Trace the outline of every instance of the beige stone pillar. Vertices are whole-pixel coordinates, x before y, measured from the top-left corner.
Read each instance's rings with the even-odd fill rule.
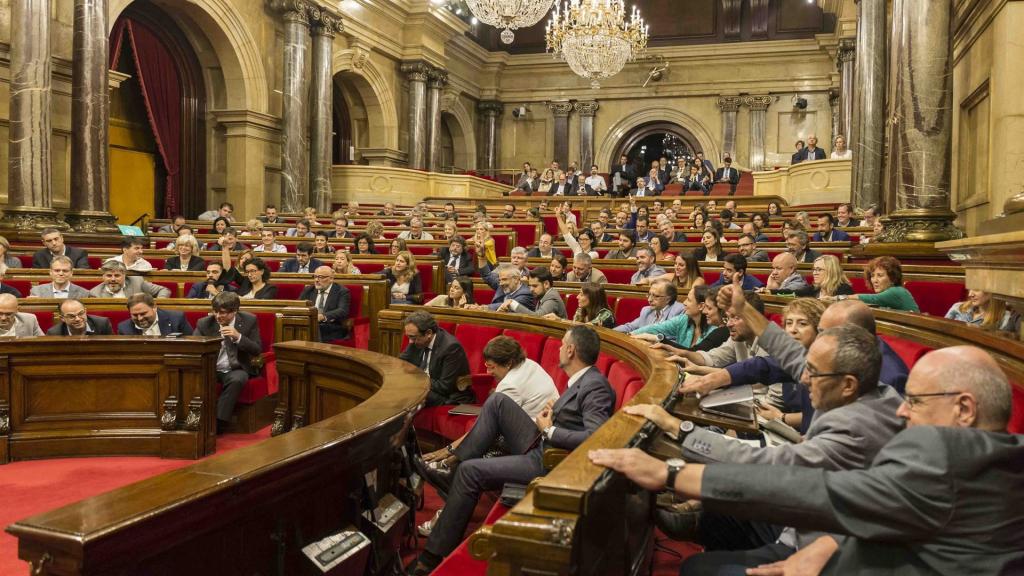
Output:
[[[843,135],[849,144],[851,138],[853,109],[855,98],[855,42],[851,39],[842,39],[837,52],[836,66],[840,74],[840,83],[838,125],[838,130],[832,134],[833,140],[838,135]],[[829,146],[830,151],[833,146]]]
[[[281,127],[279,119],[269,115],[247,110],[222,110],[212,112],[215,121],[225,129],[226,159],[225,182],[226,200],[234,204],[236,217],[248,218],[261,214],[266,203],[272,203],[281,208],[280,200],[276,193],[271,196],[266,185],[268,146],[279,146],[281,139]]]

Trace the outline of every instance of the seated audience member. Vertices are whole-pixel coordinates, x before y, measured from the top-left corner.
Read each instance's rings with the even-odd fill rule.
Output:
[[[860,222],[853,218],[854,209],[851,203],[840,203],[837,208],[836,220],[834,225],[839,228],[856,227],[861,226]]]
[[[831,159],[852,159],[852,151],[847,147],[846,138],[842,135],[837,135],[834,140],[834,147],[829,157]]]
[[[376,242],[380,242],[385,240],[384,227],[382,223],[375,220],[371,220],[366,224],[365,233]]]
[[[589,229],[584,229],[575,234],[575,224],[570,224],[566,217],[572,212],[565,212],[561,208],[557,208],[555,212],[557,223],[564,240],[574,255],[577,254],[588,254],[594,259],[598,258],[598,254],[596,250],[597,239],[593,232]]]
[[[577,189],[567,178],[566,173],[561,173],[556,178],[546,194],[549,196],[573,196],[577,194]]]
[[[222,388],[217,401],[216,413],[218,434],[222,432],[230,424],[237,399],[242,389],[251,378],[259,375],[260,369],[254,361],[261,356],[262,342],[257,319],[255,315],[240,310],[240,298],[235,292],[224,291],[215,296],[211,302],[213,315],[204,317],[197,322],[196,335],[221,338],[221,348],[215,367],[216,377]]]
[[[438,240],[444,240],[447,242],[451,241],[454,237],[458,236],[457,231],[457,223],[453,220],[445,220],[442,226],[443,233],[441,238],[435,238]]]
[[[725,252],[722,246],[720,233],[713,229],[708,229],[703,232],[701,239],[701,245],[694,250],[694,255],[698,261],[709,262],[715,262],[720,261],[725,257]]]
[[[813,235],[813,241],[818,242],[828,242],[849,241],[850,237],[847,233],[840,229],[836,228],[836,217],[829,213],[826,213],[819,216],[817,220],[818,231]]]
[[[526,248],[516,246],[510,252],[510,264],[519,270],[521,277],[525,280],[529,272],[527,254]],[[492,289],[498,289],[499,281],[497,268],[493,268],[488,265],[483,265],[479,271],[480,276]]]
[[[349,218],[358,218],[360,214],[359,213],[359,203],[356,201],[349,201],[346,205],[346,210],[341,214]]]
[[[428,475],[428,482],[445,485],[448,496],[443,512],[433,527],[424,551],[410,569],[409,574],[428,575],[461,541],[482,491],[499,489],[507,482],[526,484],[545,473],[542,458],[545,446],[573,451],[612,415],[615,403],[615,394],[607,380],[595,366],[600,350],[600,339],[594,330],[587,326],[574,326],[565,333],[560,351],[560,366],[569,377],[568,388],[575,392],[563,395],[553,404],[550,400],[534,419],[510,397],[503,393],[492,394],[484,403],[480,415],[469,433],[446,461],[449,472]],[[509,456],[482,458],[494,446],[499,436],[503,437],[503,443]]]
[[[704,211],[700,210],[695,210],[691,216],[693,222],[692,224],[692,228],[699,231],[703,231],[707,227],[708,219],[708,215]]]
[[[853,295],[854,291],[850,282],[846,275],[838,258],[832,255],[824,255],[815,260],[812,269],[812,275],[813,285],[797,292],[797,296],[808,296],[816,298],[828,298],[840,295]]]
[[[219,235],[223,235],[224,231],[232,227],[231,221],[227,218],[222,217],[218,217],[213,221],[212,228],[209,233],[214,233]]]
[[[457,222],[459,218],[458,212],[456,211],[455,206],[452,202],[446,202],[443,207],[443,210],[440,216],[443,220],[448,221]]]
[[[110,320],[104,317],[88,315],[86,308],[82,302],[74,298],[67,298],[58,305],[58,310],[61,320],[46,331],[47,336],[77,336],[114,335]]]
[[[609,251],[606,256],[607,259],[634,259],[636,256],[636,250],[637,250],[634,233],[629,230],[621,230],[618,236],[618,248]]]
[[[867,227],[874,227],[875,224],[881,216],[880,208],[873,204],[864,209],[862,222],[855,224],[851,224],[851,226],[856,225]],[[842,213],[838,221],[842,222]]]
[[[735,214],[731,209],[725,208],[719,214],[719,220],[725,230],[742,230],[741,226],[733,221]]]
[[[539,267],[529,272],[528,286],[533,297],[537,304],[536,309],[531,309],[514,299],[506,299],[496,310],[500,312],[510,312],[523,313],[535,316],[550,317],[560,319],[567,319],[567,313],[564,303],[558,291],[553,286],[553,281],[549,269]]]
[[[47,228],[42,231],[41,236],[44,248],[34,253],[33,257],[32,268],[43,269],[48,269],[51,261],[56,255],[65,255],[71,260],[73,268],[84,269],[89,269],[88,255],[85,250],[72,247],[65,245],[63,236],[60,231],[54,228]]]
[[[164,270],[191,271],[201,271],[205,269],[206,263],[198,254],[199,250],[198,242],[191,236],[185,236],[177,240],[175,247],[177,255],[165,260],[164,265]]]
[[[192,335],[193,331],[185,316],[181,311],[159,309],[153,297],[145,293],[138,293],[127,297],[127,308],[131,317],[119,323],[117,327],[117,334],[131,336],[164,336],[169,334]]]
[[[494,238],[490,234],[490,224],[485,221],[480,221],[475,224],[475,235],[466,242],[475,250],[478,264],[478,267],[490,266],[492,267],[497,266],[498,259],[496,254]]]
[[[599,220],[596,220],[590,223],[590,228],[594,235],[598,243],[614,241],[615,237],[612,235],[607,233],[605,224]]]
[[[277,286],[269,284],[271,276],[271,272],[265,261],[260,258],[254,258],[244,263],[244,279],[240,284],[237,290],[237,293],[241,299],[245,299],[268,300],[275,299],[277,294]]]
[[[881,241],[881,236],[884,231],[884,224],[880,216],[874,220],[872,227],[872,235],[862,234],[860,238],[860,244],[875,243]]]
[[[776,255],[772,261],[772,271],[769,276],[766,286],[759,291],[772,293],[785,292],[803,292],[810,289],[797,269],[797,260],[791,253],[785,252]]]
[[[584,188],[587,196],[603,196],[607,191],[607,184],[605,179],[599,172],[598,165],[592,165],[588,176],[584,181]]]
[[[637,251],[637,271],[631,278],[630,283],[634,285],[648,284],[655,279],[665,275],[664,269],[655,263],[655,256],[653,251],[650,247],[642,246]]]
[[[396,256],[399,252],[409,251],[405,239],[397,238],[392,240],[389,246],[389,254],[392,256]]]
[[[449,282],[456,277],[461,276],[471,276],[476,267],[472,256],[467,252],[465,239],[460,236],[454,236],[449,241],[447,247],[442,248],[439,252],[438,256],[440,261],[445,265],[445,271],[446,281]]]
[[[553,254],[553,256],[548,266],[548,269],[552,276],[553,281],[566,281],[567,275],[567,271],[569,267],[568,262],[564,255],[560,253]]]
[[[593,258],[587,254],[580,253],[574,256],[572,270],[567,273],[564,281],[571,282],[582,282],[607,283],[607,278],[604,273],[592,266]]]
[[[901,311],[920,312],[919,308],[913,296],[903,285],[902,268],[899,260],[890,256],[881,256],[873,259],[866,264],[864,268],[865,278],[874,290],[876,294],[857,294],[835,297],[839,299],[848,298],[857,299],[869,305]]]
[[[308,205],[307,207],[303,208],[302,217],[310,222],[311,226],[315,226],[319,224],[318,219],[317,209]]]
[[[329,244],[329,240],[326,233],[322,231],[315,232],[313,244],[314,254],[323,255],[333,255],[334,251]]]
[[[667,240],[671,243],[684,243],[689,241],[685,233],[676,231],[672,221],[665,219],[659,225],[659,235]]]
[[[752,224],[756,227],[756,232],[759,234],[754,237],[759,241],[768,241],[768,237],[763,235],[762,231],[770,227],[771,218],[766,212],[758,212],[751,215],[749,221]],[[759,236],[764,236],[763,238]]]
[[[22,268],[23,266],[20,259],[10,253],[10,242],[4,237],[0,235],[0,263],[4,264],[9,268]]]
[[[645,196],[660,196],[664,189],[665,181],[662,177],[658,168],[651,168],[647,176],[638,179],[636,196],[644,197]]]
[[[477,304],[471,308],[483,310],[497,310],[508,300],[516,300],[520,306],[532,310],[535,306],[533,295],[529,287],[522,279],[522,271],[512,263],[501,263],[495,271],[498,277],[498,284],[492,302],[488,305]]]
[[[402,232],[396,237],[405,240],[432,240],[434,239],[433,235],[423,230],[424,224],[421,217],[416,216],[411,219],[409,225],[409,229]]]
[[[683,191],[699,191],[706,196],[710,194],[710,180],[706,175],[702,174],[698,166],[694,165],[690,167],[689,172],[683,180]]]
[[[348,230],[349,222],[348,218],[342,216],[333,219],[334,229],[326,233],[327,237],[337,239],[352,238],[352,233]]]
[[[252,250],[245,250],[238,254],[237,258],[233,259],[229,250],[222,250],[222,255],[221,262],[223,266],[223,282],[232,284],[236,287],[240,286],[246,280],[245,267],[246,263],[252,260],[256,257]],[[234,259],[234,266],[232,263]]]
[[[534,192],[538,194],[548,195],[552,195],[555,182],[555,176],[553,170],[549,169],[545,169],[541,174],[539,180],[536,180],[534,184]]]
[[[766,213],[768,217],[773,218],[778,217],[782,217],[782,209],[780,203],[776,201],[770,201],[768,204]],[[767,227],[767,221],[766,221],[763,227]]]
[[[263,230],[263,223],[258,218],[254,218],[247,221],[245,227],[239,235],[241,237],[253,237],[260,238]]]
[[[259,217],[259,220],[265,224],[276,224],[281,222],[278,215],[277,209],[275,205],[269,204],[265,206],[265,210],[264,215]]]
[[[454,336],[438,326],[435,317],[428,312],[420,310],[409,314],[404,321],[404,331],[410,345],[401,353],[400,358],[418,367],[430,377],[430,389],[427,394],[426,407],[453,404],[466,404],[475,402],[475,395],[470,384],[468,358],[462,345]]]
[[[356,236],[351,252],[352,254],[367,255],[376,255],[376,249],[374,240],[368,233],[362,233]]]
[[[586,282],[581,285],[580,290],[577,294],[577,308],[573,318],[573,322],[609,328],[615,328],[614,314],[607,301],[607,295],[602,285],[594,283]],[[547,317],[554,319],[554,314]]]
[[[968,291],[967,300],[953,304],[944,318],[961,322],[987,330],[995,330],[1008,331],[1011,315],[1003,301],[992,298],[990,293],[973,289]]]
[[[353,264],[351,256],[347,249],[339,248],[335,253],[332,268],[335,274],[344,275],[357,275],[361,274],[360,269]]]
[[[307,301],[317,309],[319,327],[320,341],[328,343],[334,340],[344,339],[348,333],[347,323],[350,307],[350,292],[346,287],[334,282],[334,272],[329,266],[321,266],[315,270],[313,278],[314,282],[313,286],[306,286],[298,299]]]
[[[726,324],[729,334],[729,339],[719,346],[709,351],[682,351],[669,359],[683,364],[688,372],[700,374],[706,374],[710,372],[709,368],[724,368],[735,363],[752,357],[769,355],[748,323],[740,316],[730,314],[726,319]],[[763,314],[764,305],[760,298],[753,292],[748,292],[746,296],[748,305]]]
[[[449,282],[447,294],[439,294],[423,305],[433,307],[464,308],[468,305],[476,305],[473,289],[472,279],[467,276],[459,276]]]
[[[503,210],[501,218],[506,219],[511,219],[515,218],[516,214],[516,205],[510,202],[505,204],[504,205]]]
[[[51,260],[49,273],[51,281],[50,283],[36,285],[31,288],[29,298],[73,298],[77,299],[89,297],[89,291],[71,282],[73,275],[73,270],[70,259],[65,256],[56,256]]]
[[[169,298],[171,294],[168,288],[153,284],[138,276],[126,276],[126,269],[120,261],[107,260],[100,268],[102,276],[102,282],[89,291],[90,297],[109,298],[127,298],[138,293],[145,293],[155,298]]]
[[[811,229],[810,217],[807,211],[798,211],[794,217],[794,218],[801,226],[801,230],[807,231]]]
[[[793,156],[793,164],[809,161],[822,160],[826,159],[826,154],[824,150],[817,147],[817,140],[816,135],[812,134],[808,136],[806,146],[798,147],[797,151]],[[798,141],[798,144],[802,144],[802,141]]]
[[[211,299],[218,294],[226,290],[233,291],[229,280],[224,272],[223,264],[219,262],[209,262],[206,268],[206,281],[194,283],[186,297],[193,298]]]
[[[20,298],[23,296],[19,290],[11,285],[5,284],[2,282],[6,274],[7,266],[1,263],[0,264],[0,294],[8,294],[12,295],[16,298]]]
[[[813,263],[821,254],[808,247],[808,238],[806,233],[802,230],[796,230],[786,234],[787,251],[793,255],[798,263]]]
[[[177,235],[182,226],[186,225],[187,220],[184,215],[179,214],[174,216],[171,223],[161,226],[158,230],[159,233],[167,233]]]
[[[318,259],[312,257],[313,251],[313,245],[308,242],[300,242],[296,248],[296,256],[288,259],[281,263],[279,272],[286,273],[310,273],[324,264]]]
[[[705,284],[701,270],[698,262],[690,251],[685,251],[676,255],[673,260],[674,264],[671,272],[669,272],[660,278],[670,281],[676,288],[678,293],[688,293],[693,286],[701,285]]]
[[[795,232],[804,230],[803,225],[794,219],[787,219],[783,221],[782,230],[782,234],[783,238],[787,238],[790,234]]]
[[[663,278],[652,281],[648,289],[647,301],[649,305],[642,308],[638,317],[628,322],[615,327],[616,332],[631,333],[641,328],[673,318],[685,312],[685,305],[677,301],[678,294],[676,286],[671,282]]]
[[[684,313],[663,321],[643,327],[631,332],[632,337],[652,343],[663,344],[657,348],[676,354],[684,350],[711,350],[722,344],[728,336],[728,330],[710,323],[704,311],[704,303],[709,289],[705,284],[691,289],[684,304]]]
[[[742,278],[742,286],[744,290],[754,290],[765,285],[754,276],[747,274],[747,262],[745,257],[740,254],[727,254],[723,261],[723,271],[718,280],[711,285],[714,286],[720,286],[728,284],[733,284],[737,274]]]
[[[403,251],[396,255],[393,266],[384,268],[384,275],[388,285],[392,304],[418,304],[422,302],[423,295],[422,282],[413,254],[407,251]]]
[[[553,239],[550,233],[544,232],[539,237],[537,245],[529,250],[527,254],[528,258],[544,258],[551,259],[555,251],[552,247],[553,245]]]
[[[261,233],[261,243],[253,247],[253,252],[282,253],[287,253],[287,246],[276,243],[276,236],[274,230],[270,229],[264,229]]]
[[[313,238],[315,235],[311,228],[311,222],[306,219],[300,219],[295,226],[286,230],[285,236],[290,237],[309,238]]]
[[[217,210],[209,210],[198,215],[197,219],[204,221],[212,221],[219,217],[226,218],[229,222],[233,221],[232,214],[233,216],[233,205],[228,202],[223,202]]]
[[[670,244],[666,238],[662,236],[656,236],[650,240],[649,245],[654,255],[655,261],[668,261],[674,259],[675,255],[670,252]]]
[[[195,238],[193,229],[189,224],[185,224],[178,230],[177,237],[172,241],[168,243],[164,249],[168,251],[174,251],[178,240],[185,237],[190,237]],[[205,244],[196,239],[199,250],[203,250],[207,249]]]
[[[396,215],[394,204],[391,202],[386,202],[383,208],[376,213],[377,216],[395,217]]]
[[[18,298],[8,293],[1,293],[0,298],[0,337],[6,337],[21,338],[44,335],[34,314],[19,312]]]
[[[737,241],[738,253],[744,256],[748,262],[767,262],[771,259],[766,251],[758,249],[755,237],[750,234],[742,234]]]
[[[238,241],[237,231],[233,227],[228,227],[220,231],[220,236],[215,244],[211,245],[210,249],[219,249],[223,252],[235,252],[249,250],[246,245]]]
[[[728,156],[723,159],[724,166],[715,171],[714,181],[714,185],[720,185],[724,186],[728,185],[729,190],[728,195],[735,196],[737,186],[740,180],[740,174],[739,170],[731,167],[732,159]]]
[[[648,243],[656,234],[649,227],[649,221],[647,217],[635,217],[635,223],[636,243]]]
[[[767,564],[779,559],[778,549],[766,553],[702,560],[697,555],[680,570],[684,573],[711,573],[717,567],[763,566],[760,574],[794,570],[814,574],[904,573],[908,574],[959,573],[1009,574],[1024,562],[1024,537],[1020,531],[997,528],[1020,523],[1022,477],[1015,468],[1024,457],[1024,439],[1006,432],[1012,405],[1011,385],[995,360],[979,348],[960,346],[932,351],[916,363],[907,385],[906,401],[898,406],[896,415],[906,421],[906,429],[896,434],[860,469],[822,470],[804,466],[767,466],[763,463],[745,464],[666,464],[637,450],[601,450],[590,453],[592,462],[615,469],[645,489],[663,490],[667,485],[682,498],[698,498],[718,512],[775,523],[788,523],[827,534],[801,544],[800,551],[783,563]],[[875,435],[870,422],[858,433]],[[862,365],[855,365],[851,372],[862,372]],[[857,448],[860,442],[850,442],[848,448]],[[814,372],[826,371],[816,365]]]

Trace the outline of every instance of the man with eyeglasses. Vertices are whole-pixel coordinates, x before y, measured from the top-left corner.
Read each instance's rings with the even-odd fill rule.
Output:
[[[424,226],[423,219],[417,215],[411,218],[409,225],[409,229],[402,232],[396,238],[408,240],[434,240],[432,234],[423,230]]]
[[[69,298],[58,304],[58,310],[61,320],[46,331],[47,336],[78,336],[113,335],[113,330],[110,320],[104,317],[88,315],[86,308],[82,302],[73,298]]]
[[[399,358],[417,367],[430,377],[430,387],[426,400],[426,406],[472,403],[476,400],[474,391],[470,385],[468,357],[461,343],[450,333],[439,327],[433,315],[425,311],[419,311],[409,314],[404,320],[403,329],[409,344]]]
[[[88,290],[72,283],[73,271],[71,260],[65,256],[55,256],[51,262],[49,274],[52,282],[31,287],[29,298],[86,298],[90,296]]]
[[[18,312],[18,299],[10,294],[0,294],[0,337],[20,338],[44,335],[34,314]]]
[[[320,342],[330,342],[334,340],[344,339],[348,333],[347,322],[349,315],[351,294],[345,286],[334,283],[334,270],[330,267],[325,265],[316,269],[313,276],[314,284],[304,288],[299,298],[308,302],[316,307],[319,325]]]
[[[739,254],[743,255],[748,262],[770,262],[769,254],[766,251],[758,249],[756,236],[749,233],[745,233],[739,237],[737,244]],[[752,226],[756,232],[756,226],[749,223],[744,226]]]
[[[613,329],[618,332],[629,333],[644,327],[671,319],[685,312],[685,305],[677,300],[678,293],[677,288],[673,283],[667,280],[655,280],[649,285],[647,297],[649,305],[642,308],[638,317],[632,321],[619,325]]]
[[[797,269],[798,260],[792,253],[784,252],[775,256],[772,261],[772,271],[769,276],[767,284],[761,291],[769,291],[773,293],[780,292],[795,292],[805,290],[808,286],[805,280]]]

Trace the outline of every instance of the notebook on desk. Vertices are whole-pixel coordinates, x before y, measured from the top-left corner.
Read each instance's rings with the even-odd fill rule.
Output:
[[[753,394],[752,386],[744,385],[714,391],[700,400],[699,405],[700,409],[711,414],[748,421],[752,421],[754,417]]]

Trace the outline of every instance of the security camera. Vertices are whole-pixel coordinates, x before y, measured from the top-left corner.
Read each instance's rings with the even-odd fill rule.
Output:
[[[517,119],[527,116],[527,109],[524,105],[519,107],[513,108],[512,112],[512,116]]]
[[[793,105],[795,109],[803,110],[807,108],[808,103],[807,99],[800,96],[795,96],[793,100]]]

